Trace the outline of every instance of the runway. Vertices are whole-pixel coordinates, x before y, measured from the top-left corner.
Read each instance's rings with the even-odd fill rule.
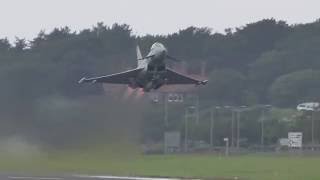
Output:
[[[181,180],[181,179],[175,178],[166,178],[146,177],[135,177],[117,176],[97,175],[79,175],[75,174],[71,175],[63,175],[57,176],[53,175],[47,176],[32,176],[14,175],[10,175],[0,174],[0,180]],[[199,179],[183,179],[184,180],[201,180]]]

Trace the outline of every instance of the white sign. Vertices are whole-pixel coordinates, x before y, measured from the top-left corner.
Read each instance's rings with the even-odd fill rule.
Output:
[[[303,136],[302,132],[290,132],[288,133],[289,147],[297,148],[301,148],[302,146],[302,140]]]

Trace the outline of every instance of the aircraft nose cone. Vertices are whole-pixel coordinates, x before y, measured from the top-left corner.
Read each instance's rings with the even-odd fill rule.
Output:
[[[161,57],[166,57],[167,53],[166,49],[165,51],[164,49],[161,54]]]
[[[162,52],[165,56],[168,52],[166,48],[164,48]]]

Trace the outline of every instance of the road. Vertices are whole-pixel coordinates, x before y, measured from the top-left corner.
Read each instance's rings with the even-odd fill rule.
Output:
[[[85,175],[58,175],[38,176],[32,176],[20,175],[4,174],[0,174],[0,180],[178,180],[180,179],[168,178],[158,178],[138,177],[134,177],[114,176],[109,176],[97,175],[93,176]],[[192,179],[195,180],[197,179]]]

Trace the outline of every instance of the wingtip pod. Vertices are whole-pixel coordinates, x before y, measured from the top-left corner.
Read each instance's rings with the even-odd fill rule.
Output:
[[[205,80],[201,81],[202,86],[203,85],[206,85],[208,82],[208,80]]]
[[[206,85],[208,81],[209,80],[204,80],[202,81],[197,81],[199,82],[195,85]]]

